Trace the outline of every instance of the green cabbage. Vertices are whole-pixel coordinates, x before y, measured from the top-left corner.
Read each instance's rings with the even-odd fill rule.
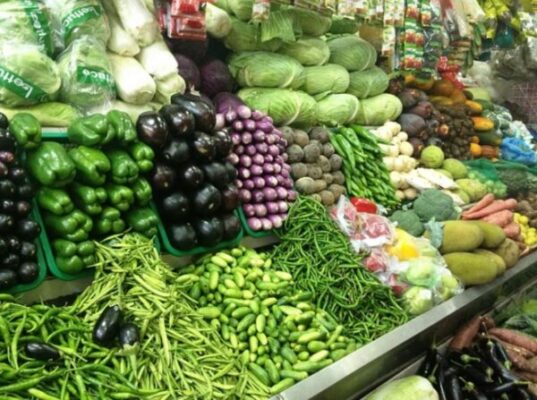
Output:
[[[249,21],[252,16],[253,0],[227,0],[227,9],[239,19],[242,21]]]
[[[53,100],[59,91],[61,84],[60,74],[54,61],[41,52],[38,46],[32,45],[14,45],[11,43],[3,43],[0,47],[0,102],[10,107],[17,106],[31,105],[48,101]]]
[[[311,95],[314,95],[324,93],[344,93],[349,86],[349,74],[346,69],[341,66],[334,64],[325,64],[327,65],[320,66],[306,67],[304,70],[304,85],[300,88]]]
[[[369,394],[364,400],[397,400],[408,399],[431,400],[438,400],[439,398],[438,394],[432,385],[427,379],[417,375],[413,375],[386,383]],[[410,293],[411,296],[420,295],[420,290],[419,289]],[[428,307],[429,300],[425,299],[425,308]],[[424,297],[428,298],[430,294],[425,294]]]
[[[330,33],[335,34],[353,34],[357,32],[359,28],[358,22],[353,18],[344,17],[336,16],[332,16],[332,23],[330,29]]]
[[[299,8],[293,8],[294,15],[301,29],[304,34],[318,37],[328,32],[332,23],[331,18],[323,15],[316,11]]]
[[[299,113],[291,125],[296,127],[309,128],[316,125],[317,117],[316,115],[317,111],[317,104],[314,98],[307,94],[301,91],[297,91],[296,94],[300,100],[300,106]]]
[[[235,18],[231,17],[231,29],[228,35],[224,39],[224,43],[227,48],[237,53],[249,51],[277,51],[282,43],[280,39],[275,39],[265,42],[260,42],[260,34],[258,25],[245,23]]]
[[[329,61],[331,63],[338,64],[344,67],[349,71],[362,71],[371,68],[375,65],[377,58],[377,54],[375,48],[368,42],[354,35],[347,35],[331,38],[328,42],[328,44],[331,54]]]
[[[110,29],[103,8],[98,0],[64,0],[58,3],[59,11],[59,18],[62,24],[63,34],[66,45],[77,38],[88,35],[93,37],[105,44],[106,44],[110,36]]]
[[[241,87],[285,88],[290,87],[297,88],[301,86],[304,81],[303,75],[304,69],[300,63],[292,58],[281,54],[265,52],[245,52],[232,57],[229,63],[229,68],[231,73]]]
[[[403,108],[401,101],[396,96],[389,94],[380,94],[380,95],[365,99],[360,102],[360,107],[356,117],[355,122],[361,125],[372,126],[380,126],[388,121],[392,121],[397,119],[401,113]]]
[[[266,113],[273,119],[276,126],[290,125],[296,120],[300,112],[302,103],[304,99],[294,91],[286,89],[256,88],[247,88],[239,91],[238,95],[249,107]]]
[[[347,93],[354,95],[359,98],[363,99],[381,94],[388,88],[389,83],[389,79],[386,73],[381,69],[375,66],[364,71],[357,71],[350,73],[350,84]]]
[[[319,123],[324,125],[331,126],[343,125],[353,121],[357,113],[360,106],[359,101],[356,97],[348,94],[332,94],[325,97],[325,98],[318,102],[317,107],[317,118]]]
[[[330,56],[330,51],[325,41],[321,39],[313,37],[304,36],[295,42],[288,43],[284,43],[279,50],[279,53],[295,58],[298,61],[305,66],[316,66],[324,64],[327,62]]]
[[[58,59],[58,65],[62,81],[62,86],[60,92],[60,97],[61,101],[83,108],[91,107],[111,101],[115,96],[115,84],[111,72],[105,47],[102,43],[90,36],[85,36],[72,42],[66,50]]]

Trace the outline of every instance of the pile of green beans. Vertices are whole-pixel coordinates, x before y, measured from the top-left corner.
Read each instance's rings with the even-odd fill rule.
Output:
[[[343,328],[328,314],[311,303],[312,293],[297,290],[290,273],[276,270],[267,254],[258,254],[253,250],[240,247],[206,256],[183,270],[185,274],[180,279],[188,279],[194,283],[189,292],[190,297],[198,301],[201,307],[196,311],[210,321],[211,325],[220,331],[222,337],[231,348],[240,351],[239,360],[265,385],[270,387],[271,394],[276,394],[350,353],[356,349],[356,343],[344,335]]]
[[[115,364],[116,370],[130,382],[136,382],[139,390],[150,391],[159,390],[159,394],[146,398],[155,400],[178,399],[267,399],[269,389],[256,379],[253,374],[242,366],[238,359],[238,350],[230,349],[220,337],[218,331],[205,320],[202,314],[196,310],[195,302],[187,296],[193,284],[190,275],[179,275],[171,270],[162,260],[150,241],[138,236],[127,235],[110,246],[99,244],[97,248],[98,270],[93,284],[78,298],[73,307],[86,323],[93,325],[105,307],[116,304],[120,306],[124,317],[139,326],[141,339],[137,351],[127,355],[123,363]]]
[[[383,206],[390,209],[398,206],[399,202],[395,193],[395,189],[391,183],[389,173],[383,161],[383,153],[379,146],[376,138],[364,128],[353,124],[351,127],[342,127],[333,131],[330,137],[330,140],[336,151],[343,159],[343,172],[345,176],[345,182],[348,193],[354,196],[370,199]]]
[[[135,382],[129,380],[116,369],[116,364],[122,364],[125,360],[117,351],[101,347],[92,342],[91,337],[92,327],[74,314],[71,308],[50,307],[40,304],[29,306],[18,304],[11,295],[1,294],[0,302],[0,399],[5,400],[21,399],[56,400],[125,399],[148,398],[152,395],[157,395],[161,390],[147,391],[138,389]],[[54,362],[39,361],[28,357],[24,350],[25,344],[36,341],[47,343],[61,352],[61,359]]]
[[[346,328],[348,335],[363,345],[387,333],[408,320],[408,315],[401,304],[388,287],[383,284],[371,273],[361,265],[360,257],[351,248],[349,239],[342,233],[321,204],[313,199],[300,195],[291,207],[289,215],[283,227],[277,233],[281,240],[271,253],[272,261],[278,268],[291,273],[298,288],[314,294],[313,300],[317,306],[327,312]]]

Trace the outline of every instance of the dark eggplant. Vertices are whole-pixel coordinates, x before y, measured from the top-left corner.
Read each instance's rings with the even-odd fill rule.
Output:
[[[17,281],[17,277],[16,272],[10,269],[0,269],[0,290],[2,290],[10,288],[16,285]]]
[[[17,204],[14,200],[10,199],[4,199],[0,201],[0,212],[3,213],[12,215],[16,214],[17,208]]]
[[[34,239],[39,235],[40,231],[40,227],[38,223],[30,219],[26,219],[22,220],[19,220],[17,224],[17,235],[24,240],[30,241]]]
[[[22,243],[18,236],[12,235],[10,235],[6,237],[6,240],[9,252],[19,254],[20,251],[22,247]]]
[[[14,151],[15,149],[16,143],[15,138],[11,135],[7,129],[0,127],[0,151]]]
[[[119,341],[121,348],[126,349],[135,346],[139,342],[140,338],[139,329],[135,324],[131,323],[126,323],[120,327],[119,332]]]
[[[190,203],[186,195],[180,192],[176,192],[172,194],[163,198],[161,204],[161,215],[165,221],[169,221],[173,223],[183,222],[188,216],[190,212]]]
[[[484,339],[478,342],[478,348],[485,362],[493,369],[497,376],[501,377],[503,381],[512,382],[517,381],[518,377],[513,374],[503,363],[497,356],[495,349],[494,341],[488,339]]]
[[[163,193],[169,193],[176,187],[177,177],[175,170],[171,167],[167,165],[158,162],[152,172],[151,180],[151,184],[153,188],[156,192]]]
[[[0,178],[4,178],[4,177],[8,176],[9,170],[8,166],[2,162],[0,162]]]
[[[214,137],[213,135],[215,146],[216,156],[220,158],[224,158],[228,156],[231,152],[233,147],[233,143],[229,134],[226,130],[220,130],[215,132]]]
[[[438,350],[434,347],[432,347],[427,350],[426,356],[423,362],[418,369],[417,374],[423,377],[428,378],[431,374],[436,366],[438,361]]]
[[[205,184],[201,189],[194,194],[192,202],[192,205],[195,212],[196,213],[201,216],[208,216],[212,215],[219,210],[222,202],[222,198],[221,194],[216,187],[210,184]]]
[[[238,236],[241,231],[241,226],[240,219],[234,214],[228,214],[221,217],[222,222],[224,230],[223,238],[225,241],[234,239]]]
[[[7,165],[11,165],[15,160],[15,156],[14,152],[10,151],[0,150],[0,162],[1,162]]]
[[[28,357],[34,359],[42,361],[55,361],[61,358],[60,352],[54,347],[43,342],[36,341],[26,342],[25,348],[25,352]]]
[[[7,129],[9,125],[9,121],[6,115],[2,113],[0,113],[0,129]]]
[[[185,186],[189,189],[195,189],[200,188],[204,181],[204,174],[201,168],[196,165],[192,164],[184,167],[179,173],[179,180],[181,184]]]
[[[0,180],[0,198],[7,198],[11,199],[14,198],[17,191],[17,187],[16,186],[12,181],[8,180]]]
[[[4,214],[0,214],[0,234],[6,234],[11,232],[14,227],[15,223],[15,219],[10,215]]]
[[[27,201],[21,200],[16,203],[16,214],[18,218],[24,218],[28,216],[31,212],[31,204]]]
[[[223,240],[224,234],[224,224],[218,217],[213,217],[208,219],[200,219],[196,220],[194,224],[198,240],[201,245],[206,247],[210,247],[214,246]]]
[[[191,150],[194,156],[199,159],[203,161],[210,161],[214,159],[216,153],[216,149],[215,144],[213,137],[203,132],[196,131],[193,138],[190,143]]]
[[[223,163],[217,162],[211,162],[211,163],[203,165],[202,168],[204,172],[206,181],[211,183],[218,188],[222,189],[228,186],[231,182],[229,176],[225,167]]]
[[[175,104],[164,105],[160,110],[160,113],[166,122],[170,136],[181,138],[187,138],[194,132],[195,126],[195,119],[193,114],[179,106]]]
[[[39,273],[39,267],[37,263],[33,262],[24,262],[18,267],[17,274],[18,278],[21,283],[30,283],[34,281],[38,277]]]
[[[228,173],[228,175],[231,181],[233,181],[237,178],[238,174],[237,170],[234,166],[234,165],[229,162],[225,162],[224,166],[225,166]]]
[[[30,200],[34,197],[35,193],[34,186],[30,183],[28,182],[17,186],[17,198],[21,200]]]
[[[184,224],[176,225],[171,225],[169,231],[170,237],[170,241],[173,247],[179,250],[189,250],[197,246],[198,242],[195,229],[193,227],[189,222]]]
[[[20,263],[20,257],[16,254],[11,253],[3,257],[0,261],[0,268],[5,269],[11,269],[16,270]]]
[[[0,256],[2,256],[8,253],[8,245],[6,239],[2,237],[0,237]]]
[[[21,183],[26,182],[27,178],[27,174],[25,170],[23,168],[19,167],[11,167],[9,171],[9,179],[13,182],[17,184]]]
[[[196,129],[208,132],[212,132],[214,128],[216,121],[215,109],[209,103],[198,96],[189,93],[185,94],[178,94],[173,95],[171,98],[171,103],[177,105],[182,109],[189,112],[194,116]]]
[[[515,390],[520,387],[526,387],[528,383],[524,382],[519,382],[510,381],[501,383],[496,382],[488,385],[483,385],[479,387],[487,396],[491,397],[495,396],[499,396],[503,394],[511,393]]]
[[[140,140],[156,150],[161,149],[167,143],[168,137],[168,128],[165,120],[159,113],[150,111],[140,114],[136,124],[137,133]]]
[[[456,373],[455,373],[448,375],[446,378],[446,387],[448,392],[448,396],[450,400],[463,400],[464,396],[458,377]]]
[[[23,242],[22,243],[21,248],[19,252],[19,254],[22,260],[30,261],[35,260],[37,250],[35,244],[30,242],[25,241]],[[1,255],[1,250],[0,253]]]
[[[162,159],[170,165],[175,167],[179,167],[190,159],[190,149],[188,144],[186,141],[177,139],[172,139],[165,147],[162,152]]]
[[[229,185],[228,187],[221,191],[222,199],[222,210],[224,211],[231,212],[239,206],[239,192],[237,187],[233,185]]]
[[[118,305],[114,305],[108,307],[102,312],[94,326],[92,337],[95,343],[108,347],[112,346],[114,340],[117,336],[121,322],[121,316],[122,318],[121,310]]]

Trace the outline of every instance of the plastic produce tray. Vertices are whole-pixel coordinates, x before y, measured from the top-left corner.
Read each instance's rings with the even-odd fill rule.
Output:
[[[241,230],[237,237],[231,240],[224,241],[213,247],[206,247],[202,246],[196,247],[190,250],[180,250],[173,247],[169,239],[166,229],[163,224],[156,206],[153,201],[151,203],[151,207],[159,217],[159,221],[158,228],[160,241],[162,242],[163,249],[168,253],[176,257],[180,257],[196,255],[210,253],[225,248],[233,247],[239,244],[244,235],[244,229]],[[234,214],[238,215],[236,210]]]
[[[256,238],[262,238],[267,237],[272,235],[272,230],[270,231],[255,231],[250,228],[248,224],[247,218],[243,211],[242,206],[238,206],[238,213],[243,229],[249,237],[250,236]]]

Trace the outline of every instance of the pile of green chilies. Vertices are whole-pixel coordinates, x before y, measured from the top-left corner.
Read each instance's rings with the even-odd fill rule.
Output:
[[[408,321],[408,315],[398,300],[387,286],[383,285],[376,277],[362,266],[359,257],[351,248],[349,240],[331,219],[323,205],[312,199],[304,196],[300,196],[292,206],[288,217],[282,229],[277,232],[282,242],[276,246],[271,255],[276,266],[292,274],[298,288],[314,293],[313,302],[319,307],[330,313],[337,321],[345,326],[347,334],[361,344],[368,343]]]

